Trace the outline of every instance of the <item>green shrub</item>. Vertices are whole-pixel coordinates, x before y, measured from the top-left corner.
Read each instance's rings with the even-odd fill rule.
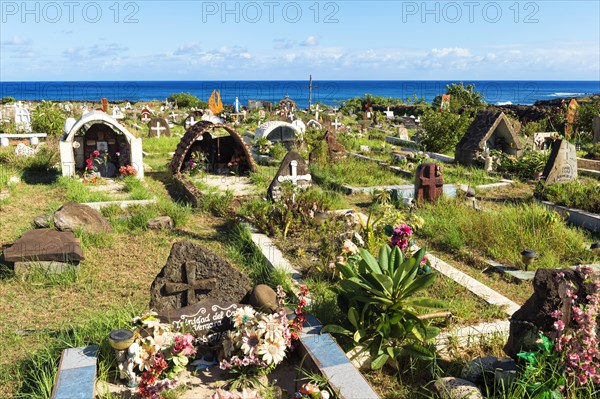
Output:
[[[14,103],[16,101],[15,98],[9,96],[5,96],[0,99],[0,103],[1,105],[10,104]]]
[[[549,184],[547,185],[539,184],[536,188],[535,193],[536,197],[553,202],[559,205],[575,208],[594,213],[600,213],[600,183],[593,179],[579,178],[578,180],[562,183]]]
[[[207,108],[207,103],[201,100],[188,92],[189,93],[180,92],[182,93],[178,93],[172,94],[167,99],[172,102],[176,102],[177,106],[180,108],[188,108],[192,107],[199,108]]]
[[[421,117],[422,125],[424,132],[421,138],[420,143],[426,151],[442,152],[453,151],[455,147],[467,130],[473,119],[466,113],[460,114],[449,111],[440,112],[438,109],[427,109]]]
[[[586,153],[585,158],[597,160],[600,160],[600,143],[596,143],[589,149],[587,155]]]
[[[583,132],[592,133],[592,128],[593,118],[600,115],[600,102],[593,103],[583,103],[578,107],[575,122],[576,127],[579,132]]]
[[[496,170],[501,173],[508,173],[518,178],[526,180],[533,178],[535,173],[543,171],[549,157],[549,153],[547,151],[546,153],[529,149],[524,151],[520,157],[516,157],[499,151],[491,151],[492,155],[499,157],[499,164]]]
[[[59,108],[57,104],[49,101],[43,101],[32,111],[31,120],[32,129],[34,132],[45,133],[51,136],[59,136],[63,134],[64,124],[67,117],[65,113]]]
[[[380,251],[378,260],[367,251],[361,248],[357,261],[336,265],[341,274],[340,293],[341,307],[348,309],[348,329],[343,326],[333,325],[326,325],[322,331],[345,335],[351,338],[360,351],[369,353],[371,357],[371,368],[380,369],[391,359],[398,368],[397,361],[402,355],[410,354],[419,358],[432,359],[434,355],[429,342],[438,335],[439,329],[429,326],[418,317],[417,308],[441,307],[440,302],[425,298],[415,298],[414,294],[430,286],[436,278],[436,274],[424,272],[420,265],[425,253],[424,249],[407,259],[396,245],[393,249],[388,245],[383,245]]]
[[[272,147],[270,153],[270,155],[273,159],[278,160],[282,160],[288,152],[284,145],[280,142],[276,142]]]
[[[458,84],[453,83],[446,86],[446,94],[450,94],[450,112],[456,112],[461,109],[470,108],[474,111],[477,109],[483,108],[486,104],[483,99],[483,95],[479,92],[475,90],[475,84],[470,84],[465,87],[462,81]],[[436,96],[432,102],[432,107],[435,109],[439,109],[441,104],[441,96]]]

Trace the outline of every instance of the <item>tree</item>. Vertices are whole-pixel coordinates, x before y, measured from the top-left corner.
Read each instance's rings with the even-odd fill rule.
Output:
[[[48,101],[42,101],[33,111],[31,117],[32,130],[35,132],[46,133],[49,135],[53,135],[57,136],[62,135],[65,121],[67,117],[65,113],[56,105],[58,104]]]
[[[487,104],[483,99],[483,95],[479,92],[475,90],[475,84],[470,84],[466,86],[461,82],[458,84],[454,84],[446,85],[446,94],[450,94],[450,111],[455,112],[468,109],[472,115],[479,109],[484,108]],[[439,109],[441,102],[441,96],[436,96],[432,102],[432,107]]]
[[[442,111],[434,109],[427,109],[421,117],[421,125],[425,131],[421,137],[420,143],[427,151],[440,152],[444,152],[452,150],[466,132],[473,119],[473,118],[466,113],[460,114],[450,111]]]

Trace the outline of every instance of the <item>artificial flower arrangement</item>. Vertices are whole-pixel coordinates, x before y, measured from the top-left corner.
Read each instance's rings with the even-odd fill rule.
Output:
[[[255,141],[254,146],[260,155],[270,155],[273,147],[273,142],[272,142],[265,137],[261,137]]]
[[[193,336],[189,334],[183,334],[172,331],[172,325],[161,323],[157,317],[157,313],[150,311],[142,316],[134,318],[133,323],[138,326],[134,332],[136,338],[134,342],[129,348],[129,354],[133,357],[134,371],[141,374],[138,386],[138,391],[143,398],[158,399],[162,397],[161,392],[176,388],[178,384],[177,375],[184,371],[189,361],[196,353]]]
[[[206,155],[200,151],[196,151],[191,153],[190,159],[186,162],[185,169],[191,176],[199,174],[206,170],[206,164],[207,160]]]
[[[222,359],[220,363],[220,368],[229,372],[234,378],[230,385],[230,389],[247,388],[258,388],[264,385],[260,381],[260,377],[265,376],[275,369],[275,367],[283,361],[288,351],[294,347],[294,342],[298,339],[306,314],[304,308],[307,304],[308,288],[302,285],[298,295],[300,300],[294,311],[295,317],[290,323],[283,307],[284,290],[277,286],[277,295],[278,307],[276,312],[269,314],[258,312],[249,306],[239,308],[233,316],[234,330],[229,332],[225,337],[222,344]]]
[[[126,176],[130,175],[133,176],[137,175],[137,171],[133,166],[129,165],[124,165],[126,166],[121,166],[118,171],[121,175]]]
[[[95,169],[96,158],[100,157],[100,153],[98,150],[94,150],[90,155],[90,157],[86,159],[86,166],[84,171],[84,175],[83,177],[84,183],[97,183],[97,177]]]

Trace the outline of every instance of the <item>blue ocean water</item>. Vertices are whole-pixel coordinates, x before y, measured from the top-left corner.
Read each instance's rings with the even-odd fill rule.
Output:
[[[163,100],[173,93],[188,92],[206,101],[214,89],[220,90],[223,103],[232,104],[237,96],[243,105],[250,99],[276,102],[288,95],[297,102],[300,107],[307,107],[309,91],[307,81],[94,81],[34,82],[0,82],[0,97],[9,96],[22,100],[57,100],[61,101],[80,100],[98,101],[104,96],[110,101],[140,101]],[[336,105],[347,99],[368,94],[385,97],[406,98],[416,95],[430,101],[436,96],[445,92],[445,85],[459,81],[382,81],[366,80],[339,81],[333,80],[320,81],[314,80],[312,101]],[[477,91],[481,92],[488,103],[532,104],[537,100],[546,100],[558,97],[570,97],[600,93],[600,81],[462,81],[466,84],[474,84]]]

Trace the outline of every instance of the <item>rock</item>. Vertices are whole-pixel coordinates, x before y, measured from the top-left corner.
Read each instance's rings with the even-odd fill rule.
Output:
[[[21,179],[17,176],[11,176],[8,181],[9,184],[16,184],[20,183]]]
[[[80,247],[79,242],[75,237],[72,232],[62,232],[51,229],[38,229],[28,231],[11,246],[4,251],[4,259],[9,262],[60,262],[77,263],[84,259],[83,253]]]
[[[566,140],[559,140],[554,143],[547,163],[542,174],[545,178],[545,184],[560,183],[571,181],[577,179],[577,161],[576,146],[570,143]]]
[[[150,307],[160,312],[172,309],[177,309],[197,303],[205,299],[212,299],[225,302],[240,303],[244,300],[251,286],[249,278],[216,254],[197,244],[187,241],[181,241],[173,244],[167,262],[155,279],[150,288]]]
[[[38,216],[33,219],[33,223],[36,228],[49,228],[53,218],[51,215],[40,215],[42,216]]]
[[[486,356],[482,357],[478,357],[465,364],[461,372],[461,378],[469,381],[479,385],[482,385],[484,381],[484,374],[489,373],[493,373],[495,370],[495,365],[499,359],[494,356]]]
[[[36,155],[37,151],[37,149],[32,148],[23,143],[19,143],[16,147],[15,151],[15,155],[18,157],[32,157]]]
[[[531,351],[537,348],[536,342],[539,332],[546,334],[554,332],[553,323],[557,320],[551,316],[552,311],[559,310],[563,313],[562,320],[567,330],[573,324],[569,317],[571,313],[569,299],[564,297],[567,286],[566,280],[573,282],[578,289],[576,295],[586,304],[585,298],[595,292],[594,283],[586,280],[581,271],[568,268],[558,269],[542,269],[537,269],[533,282],[534,291],[532,295],[519,310],[514,313],[511,318],[508,341],[504,348],[504,352],[513,359],[517,360],[517,353],[524,351]],[[557,273],[564,273],[564,278],[558,278]],[[600,318],[596,323],[600,326]]]
[[[86,205],[80,204],[74,202],[70,202],[65,204],[54,213],[54,223],[56,228],[62,231],[74,231],[78,228],[81,228],[90,233],[100,234],[103,233],[108,233],[112,231],[112,227],[107,220],[103,217],[101,213]]]
[[[173,228],[173,220],[168,216],[160,216],[150,220],[147,224],[147,228],[153,230],[158,230],[165,229],[169,230]]]
[[[434,386],[441,398],[446,399],[484,399],[481,392],[476,385],[469,381],[463,379],[452,377],[445,377],[437,380],[434,384]]]
[[[272,288],[267,285],[263,284],[257,284],[253,289],[249,297],[249,304],[253,306],[254,308],[263,312],[272,312],[276,310],[277,306],[277,297],[276,293]]]

